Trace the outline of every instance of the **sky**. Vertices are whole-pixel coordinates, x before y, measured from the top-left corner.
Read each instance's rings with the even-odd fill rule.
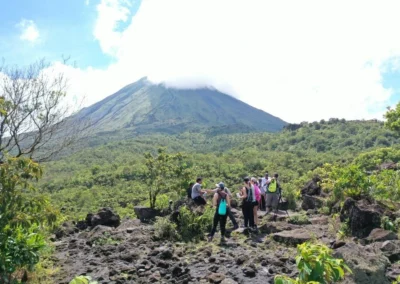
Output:
[[[69,79],[69,98],[73,101],[83,101],[84,106],[92,104],[110,95],[126,85],[146,76],[153,82],[179,88],[195,88],[211,86],[254,106],[290,122],[313,121],[332,118],[361,119],[381,118],[388,106],[394,106],[400,99],[400,16],[400,0],[369,1],[317,0],[283,0],[279,1],[259,0],[39,0],[1,0],[0,57],[9,65],[25,66],[43,57],[53,64],[53,69],[64,73]],[[65,57],[70,59],[64,64]]]

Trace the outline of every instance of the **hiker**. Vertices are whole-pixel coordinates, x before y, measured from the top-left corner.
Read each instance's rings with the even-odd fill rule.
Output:
[[[191,195],[192,193],[192,189],[194,185],[194,184],[192,181],[189,185],[189,187],[187,189],[187,195],[188,199],[192,199]]]
[[[202,183],[202,177],[201,179],[200,177],[196,179],[196,183],[193,186],[191,192],[191,197],[195,203],[195,204],[200,205],[205,205],[207,204],[206,200],[202,197],[202,194],[204,194],[208,191],[201,189]]]
[[[261,184],[260,182],[261,188],[260,187],[261,193],[261,197],[260,210],[265,211],[266,211],[266,193],[268,185],[271,180],[269,177],[269,175],[267,171],[265,174],[265,177],[261,179]]]
[[[279,175],[275,172],[274,176],[269,183],[267,188],[266,195],[266,201],[267,213],[269,213],[273,208],[276,212],[279,201],[279,196],[281,188],[280,183],[278,179]]]
[[[226,193],[227,193],[231,201],[232,199],[232,195],[230,190],[228,190],[230,189],[224,186],[226,185],[222,182],[221,182],[217,184],[216,185],[216,189],[212,190],[211,192],[215,193],[219,191],[217,190],[222,190]],[[230,206],[228,209],[228,216],[230,219],[234,227],[234,230],[238,229],[239,227],[237,222],[232,212]]]
[[[254,227],[254,223],[253,204],[253,192],[249,177],[245,177],[244,180],[244,185],[241,190],[238,197],[242,200],[242,210],[244,218],[244,227],[247,228],[251,227],[252,228]]]
[[[254,177],[251,178],[251,183],[254,189],[255,197],[256,201],[254,202],[253,203],[253,207],[254,223],[254,227],[257,231],[258,221],[258,215],[257,213],[261,198],[261,194],[260,190],[258,186],[258,182],[256,178]]]
[[[225,242],[226,221],[228,216],[228,210],[230,207],[230,197],[224,190],[224,184],[220,183],[219,189],[215,193],[213,197],[213,201],[212,203],[213,205],[216,209],[213,222],[213,226],[211,232],[208,237],[208,241],[212,241],[218,225],[218,223],[220,224],[221,236],[221,243]]]

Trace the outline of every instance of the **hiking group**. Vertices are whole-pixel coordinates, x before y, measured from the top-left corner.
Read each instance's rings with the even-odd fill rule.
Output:
[[[242,210],[244,221],[243,227],[253,231],[257,231],[258,220],[257,211],[260,210],[270,212],[277,209],[281,192],[281,188],[277,173],[271,178],[267,172],[264,177],[259,179],[246,177],[243,180],[243,184],[236,196],[242,201]],[[226,224],[228,216],[233,224],[234,230],[240,228],[232,212],[231,207],[232,194],[222,181],[216,185],[216,189],[202,189],[202,178],[198,177],[195,184],[191,184],[188,189],[188,198],[190,198],[198,205],[206,205],[207,203],[204,197],[208,193],[213,193],[212,205],[216,210],[214,216],[212,229],[208,237],[209,241],[212,240],[219,224],[221,233],[221,242],[225,242]]]

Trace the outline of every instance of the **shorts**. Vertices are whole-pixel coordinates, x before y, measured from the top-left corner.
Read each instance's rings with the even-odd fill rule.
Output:
[[[198,196],[192,200],[194,201],[196,205],[206,205],[207,203],[205,199],[200,196]]]
[[[274,193],[267,193],[266,196],[266,207],[273,207],[274,209],[277,208],[279,200],[279,198],[278,194]]]

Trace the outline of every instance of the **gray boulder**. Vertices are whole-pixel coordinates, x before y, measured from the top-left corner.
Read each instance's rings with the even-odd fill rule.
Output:
[[[347,276],[345,280],[341,283],[348,283],[369,284],[373,283],[388,284],[390,283],[386,276],[386,269],[390,264],[389,260],[385,257],[379,249],[372,246],[363,246],[353,243],[347,243],[347,244],[335,250],[334,257],[343,259],[352,271],[353,273]]]
[[[120,217],[118,214],[114,213],[112,209],[107,207],[106,208],[102,208],[99,212],[94,215],[91,216],[90,224],[93,227],[100,225],[112,227],[118,227],[120,224]]]
[[[147,222],[153,220],[158,216],[161,216],[161,212],[158,210],[143,206],[135,206],[134,209],[135,215],[136,213],[137,218],[139,218],[141,222]]]
[[[301,204],[302,209],[306,211],[312,209],[317,209],[323,207],[324,203],[324,199],[320,197],[307,195],[303,195],[302,197],[303,199],[302,206]]]
[[[381,224],[381,218],[384,212],[384,209],[378,205],[365,200],[356,201],[350,198],[345,200],[340,216],[341,222],[349,221],[349,225],[352,236],[359,238],[364,238],[368,237],[372,230],[376,228],[380,228]]]

